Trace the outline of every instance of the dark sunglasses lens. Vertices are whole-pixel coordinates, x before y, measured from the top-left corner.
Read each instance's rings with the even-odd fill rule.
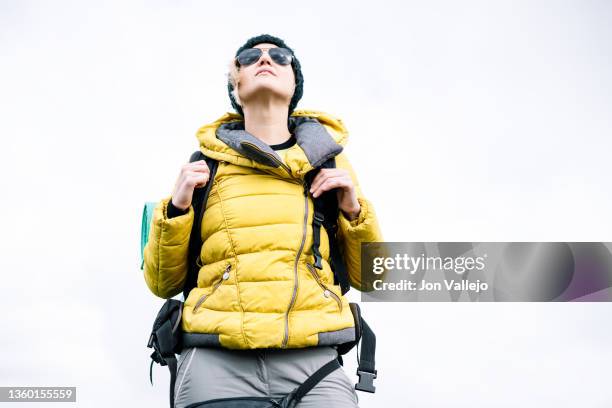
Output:
[[[289,50],[285,48],[279,48],[281,47],[277,48],[272,48],[268,51],[271,58],[277,63],[281,65],[287,65],[291,63],[291,60],[292,56]]]
[[[250,65],[254,63],[259,59],[262,54],[262,50],[258,48],[249,48],[251,49],[246,49],[241,52],[237,57],[238,62],[242,66],[246,66]]]

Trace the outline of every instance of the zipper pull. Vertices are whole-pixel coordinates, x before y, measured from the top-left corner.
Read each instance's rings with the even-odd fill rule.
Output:
[[[231,264],[228,264],[222,276],[223,280],[227,280],[229,277],[230,276],[229,271],[231,268]]]
[[[218,282],[214,284],[212,289],[211,292],[203,295],[200,298],[196,303],[193,308],[193,313],[197,312],[197,311],[203,302],[211,295],[212,295],[223,282],[225,280],[229,279],[230,275],[231,264],[228,264],[224,271],[221,278]]]

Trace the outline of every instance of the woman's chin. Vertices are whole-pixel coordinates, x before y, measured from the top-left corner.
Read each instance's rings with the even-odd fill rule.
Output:
[[[247,93],[243,95],[241,93],[241,100],[246,103],[248,101],[265,100],[269,98],[275,98],[273,99],[281,98],[284,100],[290,101],[292,94],[288,94],[285,89],[280,89],[267,81],[260,81],[262,82]]]

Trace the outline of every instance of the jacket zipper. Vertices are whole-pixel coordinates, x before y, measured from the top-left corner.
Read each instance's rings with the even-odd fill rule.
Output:
[[[288,341],[288,315],[295,302],[299,282],[298,279],[298,262],[305,243],[307,229],[308,213],[308,185],[306,181],[293,176],[289,167],[284,163],[276,158],[277,157],[262,150],[257,146],[249,142],[242,142],[257,150],[268,157],[286,171],[290,178],[298,180],[303,186],[304,202],[305,206],[301,244],[295,259],[294,266],[294,286],[291,300],[286,312],[285,313],[285,327],[284,336],[281,348],[286,348]]]
[[[290,177],[294,178],[291,173],[290,169],[286,164],[281,161],[280,161],[273,155],[260,149],[259,147],[252,143],[243,141],[242,143],[247,144],[260,152],[268,157],[273,161],[282,167],[287,172]]]
[[[294,268],[294,277],[295,281],[293,293],[290,304],[285,314],[285,333],[284,338],[282,344],[282,348],[286,347],[288,340],[288,315],[295,301],[297,291],[298,287],[298,261],[304,246],[306,236],[308,215],[308,184],[304,180],[303,185],[304,189],[303,190],[305,201],[304,200],[305,206],[303,225],[302,237],[301,244],[295,259]]]
[[[323,293],[325,297],[329,297],[330,295],[334,298],[338,305],[341,313],[342,309],[342,302],[338,295],[327,287],[322,281],[315,269],[314,266],[309,263],[306,263],[307,266],[311,273],[314,277],[317,282],[321,287],[324,291]]]
[[[194,306],[193,309],[193,313],[197,312],[197,311],[202,304],[208,297],[214,293],[217,288],[221,285],[223,281],[229,279],[230,274],[229,272],[231,268],[231,264],[228,264],[224,271],[224,272],[220,280],[214,285],[212,290],[208,293],[201,296]]]

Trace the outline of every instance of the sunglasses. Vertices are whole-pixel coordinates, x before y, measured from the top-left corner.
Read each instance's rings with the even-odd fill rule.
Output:
[[[289,65],[292,60],[292,53],[288,49],[280,47],[276,47],[272,48],[248,48],[239,53],[236,59],[236,66],[242,66],[242,67],[250,65],[258,61],[263,54],[265,50],[274,62],[280,65]]]

